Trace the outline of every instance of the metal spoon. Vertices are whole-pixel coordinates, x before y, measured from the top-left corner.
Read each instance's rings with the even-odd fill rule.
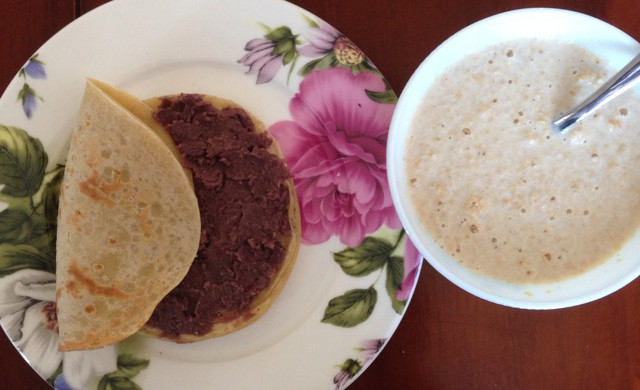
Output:
[[[608,102],[640,81],[640,53],[633,60],[614,76],[593,93],[584,101],[572,109],[560,115],[553,120],[553,124],[558,131],[562,133],[566,132],[575,123],[590,114],[598,108]]]

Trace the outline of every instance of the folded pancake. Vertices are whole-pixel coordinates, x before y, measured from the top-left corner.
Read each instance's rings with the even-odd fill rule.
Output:
[[[154,119],[152,109],[140,99],[114,87],[98,80],[92,79],[88,79],[88,83],[97,87],[106,94],[109,98],[136,117],[145,124],[156,134],[180,164],[189,181],[190,187],[193,188],[191,171],[185,167],[183,158],[170,135],[158,121]]]
[[[270,136],[262,122],[234,102],[217,97],[192,94],[182,94],[144,101],[154,110],[154,118],[162,124],[171,136],[182,156],[184,165],[191,170],[202,221],[202,231],[200,248],[189,272],[182,281],[158,306],[143,331],[157,337],[181,343],[192,342],[225,335],[243,328],[256,321],[269,309],[284,286],[296,261],[301,237],[300,216],[292,179],[276,140]]]
[[[61,351],[97,348],[117,342],[137,332],[147,321],[157,305],[184,277],[193,261],[199,246],[201,226],[197,199],[193,191],[190,176],[181,163],[178,155],[138,116],[150,115],[150,110],[133,98],[130,103],[140,112],[133,113],[102,89],[103,84],[89,80],[86,86],[76,129],[72,136],[60,198],[57,238],[57,311]]]

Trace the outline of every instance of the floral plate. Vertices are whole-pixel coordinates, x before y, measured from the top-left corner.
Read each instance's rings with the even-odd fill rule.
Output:
[[[387,132],[397,97],[363,52],[333,27],[298,7],[278,0],[195,0],[179,5],[171,0],[116,0],[91,12],[66,27],[39,49],[12,81],[0,100],[0,324],[36,372],[58,389],[172,389],[176,388],[273,389],[337,389],[345,387],[369,365],[395,330],[410,299],[421,264],[418,253],[406,237],[393,207],[386,178],[385,152]],[[292,173],[302,215],[303,245],[289,281],[269,312],[253,325],[226,337],[182,345],[136,335],[116,345],[92,351],[59,353],[55,304],[55,238],[58,195],[67,149],[87,76],[102,80],[142,98],[181,92],[207,93],[233,99],[263,120],[280,144]]]

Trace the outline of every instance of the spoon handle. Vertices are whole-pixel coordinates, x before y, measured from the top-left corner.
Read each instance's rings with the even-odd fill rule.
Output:
[[[566,132],[571,125],[585,117],[604,104],[633,86],[636,82],[640,81],[640,53],[633,60],[614,76],[593,93],[584,101],[569,111],[562,114],[553,120],[553,124],[560,133]]]

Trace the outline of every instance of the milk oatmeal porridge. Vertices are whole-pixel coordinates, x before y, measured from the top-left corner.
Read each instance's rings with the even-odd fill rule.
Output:
[[[409,183],[409,194],[424,226],[447,253],[467,267],[494,278],[514,283],[545,283],[558,281],[581,274],[612,256],[638,228],[640,221],[640,97],[631,90],[575,126],[565,135],[551,129],[551,119],[560,112],[568,109],[600,85],[611,73],[595,55],[573,44],[539,40],[519,40],[493,46],[467,57],[444,72],[427,92],[414,120],[407,144],[405,166]]]

